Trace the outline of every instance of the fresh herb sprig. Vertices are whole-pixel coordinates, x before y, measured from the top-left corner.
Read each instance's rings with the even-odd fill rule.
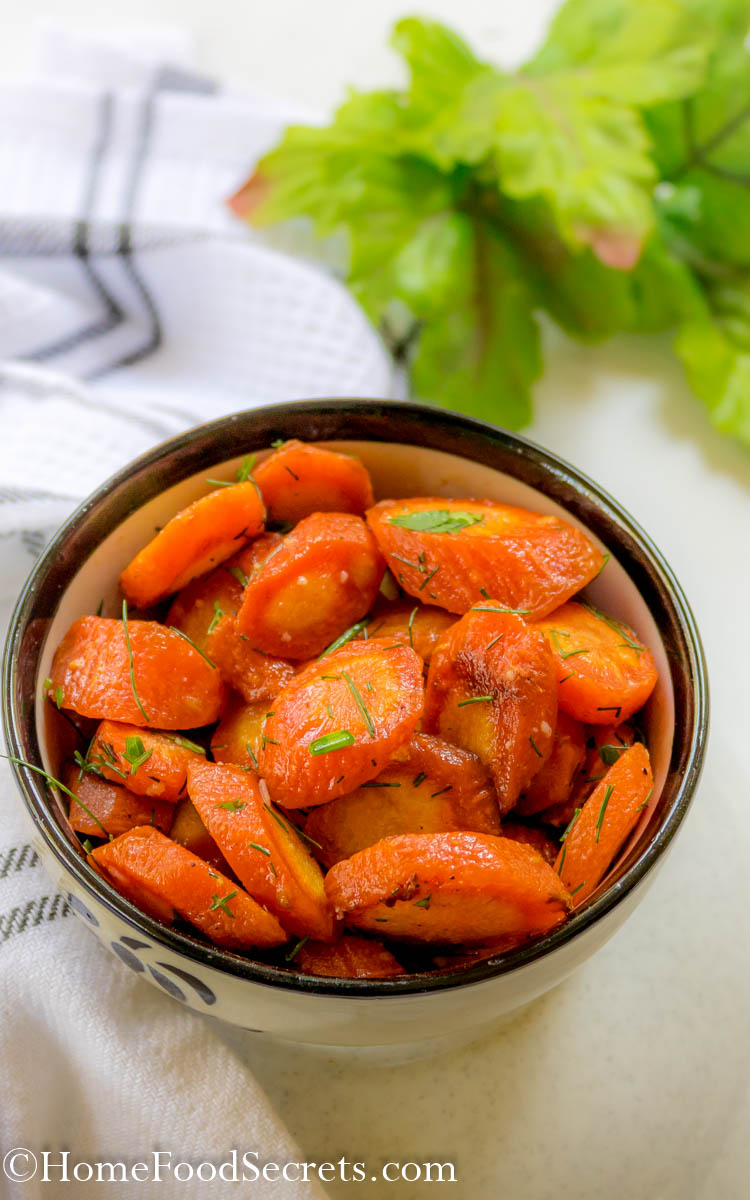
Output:
[[[391,44],[407,63],[409,79],[403,88],[351,94],[328,126],[292,126],[230,203],[235,213],[260,226],[307,217],[323,240],[344,233],[348,249],[348,282],[356,297],[409,371],[413,394],[514,427],[529,423],[532,387],[542,371],[539,312],[551,318],[567,333],[587,343],[618,333],[676,332],[675,350],[717,428],[750,443],[750,136],[748,6],[745,0],[675,0],[667,5],[644,0],[565,0],[553,19],[541,48],[513,71],[479,58],[453,31],[433,21],[407,17],[395,26]]]

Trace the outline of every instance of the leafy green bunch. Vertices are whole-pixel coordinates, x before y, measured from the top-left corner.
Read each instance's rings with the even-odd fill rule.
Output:
[[[346,234],[349,286],[374,323],[384,332],[409,328],[408,359],[414,393],[516,428],[531,419],[530,389],[541,370],[538,312],[545,311],[570,335],[591,342],[621,331],[676,330],[675,349],[717,427],[750,443],[750,56],[743,45],[750,21],[750,0],[567,0],[553,20],[543,47],[519,69],[508,73],[480,59],[448,28],[412,17],[397,24],[391,41],[408,63],[410,78],[406,89],[351,94],[328,127],[291,127],[234,200],[233,207],[259,225],[307,216],[319,235]]]

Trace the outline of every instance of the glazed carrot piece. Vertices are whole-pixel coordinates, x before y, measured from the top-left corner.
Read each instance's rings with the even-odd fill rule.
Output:
[[[260,701],[248,705],[237,693],[231,693],[223,715],[213,734],[211,742],[211,752],[215,761],[230,763],[252,769],[257,772],[264,727],[270,709],[267,701]]]
[[[225,875],[231,875],[231,869],[214,841],[209,834],[189,796],[185,796],[173,809],[174,817],[170,834],[171,839],[181,845]]]
[[[217,489],[197,500],[173,517],[135,557],[120,575],[121,590],[130,604],[144,609],[182,588],[193,579],[205,574],[237,552],[241,540],[255,537],[263,530],[265,511],[257,488],[252,480]]]
[[[215,944],[229,948],[273,947],[284,943],[288,938],[276,919],[247,894],[239,885],[216,871],[208,864],[152,827],[137,827],[92,851],[92,857],[112,883],[125,897],[160,919],[171,922],[175,911],[207,936]]]
[[[408,834],[387,838],[332,867],[326,877],[326,891],[336,910],[349,926],[387,936],[410,940],[468,944],[492,941],[507,935],[546,933],[564,920],[571,904],[566,888],[551,867],[530,847],[506,838],[464,832],[426,834]]]
[[[195,743],[176,734],[162,733],[119,722],[103,720],[97,729],[87,755],[87,761],[103,776],[137,794],[175,803],[185,794],[187,770],[190,761],[205,755],[205,751]]]
[[[271,699],[295,676],[295,668],[287,661],[255,649],[247,637],[239,632],[237,619],[233,614],[223,615],[207,638],[207,651],[211,660],[215,662],[225,682],[241,694],[248,704]]]
[[[174,814],[174,806],[166,802],[136,795],[125,788],[71,765],[63,781],[70,790],[80,799],[81,803],[71,800],[69,818],[72,828],[85,836],[99,838],[109,835],[115,837],[139,825],[152,824],[165,833],[169,833]]]
[[[503,821],[502,836],[512,840],[529,845],[539,853],[546,863],[552,866],[556,860],[559,848],[557,843],[542,830],[537,827],[514,821]]]
[[[373,502],[373,492],[369,474],[363,464],[356,458],[295,440],[283,444],[254,469],[253,474],[267,508],[269,520],[295,523],[314,512],[341,512],[361,515]]]
[[[192,581],[174,597],[165,620],[166,624],[183,632],[203,651],[208,651],[209,631],[215,628],[222,616],[226,614],[236,615],[240,608],[244,587],[255,566],[266,557],[281,541],[280,535],[273,533],[263,533],[242,550],[209,574]]]
[[[516,808],[519,815],[526,816],[533,815],[553,806],[564,804],[570,797],[572,789],[586,757],[586,728],[563,712],[559,712],[556,726],[551,754],[524,793],[519,798]]]
[[[406,974],[405,970],[381,941],[348,935],[333,943],[306,942],[295,957],[295,965],[303,974],[344,978],[384,978]]]
[[[557,692],[554,660],[543,635],[493,600],[486,600],[459,620],[440,641],[434,653],[428,675],[425,705],[425,729],[477,755],[489,770],[495,783],[501,814],[512,808],[551,754],[557,711]]]
[[[409,742],[422,712],[424,692],[422,662],[414,651],[389,639],[373,639],[363,642],[352,642],[304,669],[273,701],[273,714],[265,721],[259,766],[273,799],[287,809],[320,804],[351,791],[379,775],[394,754]]]
[[[374,615],[367,627],[367,637],[392,637],[412,647],[427,665],[430,661],[435,647],[442,636],[455,622],[455,617],[444,610],[433,606],[413,603],[382,609]]]
[[[625,721],[643,706],[657,683],[657,671],[650,652],[627,626],[586,604],[570,601],[539,624],[549,641],[557,662],[559,685],[559,702],[561,709],[579,721],[604,725]]]
[[[578,905],[588,898],[606,873],[615,856],[634,826],[653,789],[653,779],[648,751],[642,743],[635,743],[613,763],[567,828],[555,865],[556,871]]]
[[[217,721],[225,699],[225,687],[217,670],[179,634],[154,621],[118,620],[85,615],[74,621],[56,650],[50,674],[51,685],[46,692],[52,701],[61,696],[60,706],[89,717],[126,722],[140,727],[151,726],[169,730],[194,728]]]
[[[419,497],[405,500],[383,500],[368,511],[367,518],[390,568],[406,592],[424,602],[431,602],[454,613],[464,613],[490,595],[507,608],[520,610],[532,619],[545,616],[592,580],[604,564],[602,554],[581,530],[557,517],[545,516],[512,506],[485,501]]]
[[[501,831],[497,799],[488,773],[475,756],[435,737],[417,733],[405,750],[374,780],[348,794],[314,809],[306,821],[305,832],[319,847],[314,851],[327,868],[388,836],[404,833],[426,833],[466,830],[499,835]]]
[[[361,517],[339,513],[316,513],[302,520],[264,562],[257,567],[245,590],[243,603],[237,618],[237,632],[248,637],[252,646],[274,656],[302,659],[318,655],[348,627],[366,614],[374,601],[385,567],[374,539]]]
[[[272,806],[255,774],[231,765],[200,762],[191,766],[188,779],[189,794],[201,818],[235,873],[249,892],[272,912],[287,931],[301,936],[310,935],[322,941],[332,940],[335,930],[333,915],[325,894],[322,872],[294,827]]]

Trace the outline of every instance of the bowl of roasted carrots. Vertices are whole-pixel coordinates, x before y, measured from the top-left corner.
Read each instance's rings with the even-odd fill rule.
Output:
[[[707,730],[707,684],[699,636],[679,585],[649,538],[606,492],[553,455],[515,436],[454,414],[395,402],[330,400],[254,409],[189,431],[137,460],[91,496],[62,528],[33,571],[11,621],[4,666],[6,740],[38,852],[71,906],[123,963],[187,1005],[248,1029],[296,1041],[357,1046],[437,1039],[490,1025],[556,984],[607,941],[642,898],[685,815],[699,778]]]

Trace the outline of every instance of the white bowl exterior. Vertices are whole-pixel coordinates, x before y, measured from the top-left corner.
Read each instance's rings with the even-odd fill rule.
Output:
[[[409,995],[364,997],[310,994],[260,983],[217,970],[155,943],[70,877],[37,830],[33,841],[46,867],[90,929],[128,965],[190,1007],[246,1029],[301,1042],[347,1046],[392,1045],[446,1036],[491,1024],[555,986],[607,942],[635,908],[656,875],[655,868],[612,909],[567,943],[516,970],[481,982]],[[490,498],[557,515],[582,527],[564,508],[521,481],[458,456],[411,445],[367,442],[321,443],[359,456],[371,472],[376,497],[434,496]],[[55,647],[76,616],[97,611],[102,600],[104,615],[119,616],[118,577],[120,570],[173,514],[206,492],[206,476],[231,479],[242,456],[222,464],[207,462],[204,471],[166,490],[126,518],[93,552],[65,591],[50,626],[41,655],[39,677],[48,676]],[[587,592],[598,605],[632,626],[653,652],[660,679],[647,710],[648,735],[655,777],[654,804],[667,773],[674,728],[674,701],[666,655],[656,624],[642,597],[622,566],[613,558]],[[37,728],[45,729],[43,689],[37,689]],[[644,812],[629,848],[648,823],[649,812]],[[54,774],[57,764],[45,747],[45,766]]]

